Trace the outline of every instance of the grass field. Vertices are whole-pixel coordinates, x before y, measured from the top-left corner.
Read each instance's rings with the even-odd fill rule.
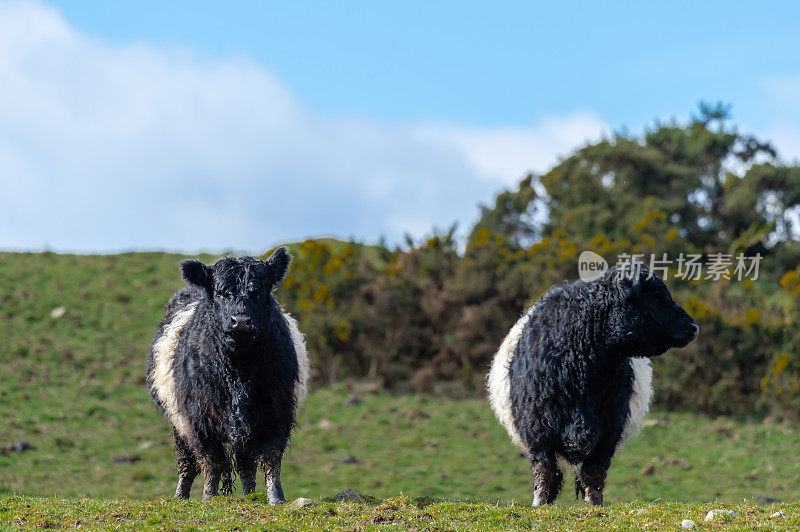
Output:
[[[411,497],[482,498],[526,504],[530,500],[528,464],[512,446],[482,400],[364,394],[359,405],[344,406],[347,390],[327,388],[313,392],[303,413],[284,467],[284,486],[289,497],[325,498],[347,487],[381,498],[404,494]],[[607,501],[612,502],[638,501],[759,500],[791,501],[800,499],[800,466],[796,459],[800,443],[800,430],[795,426],[739,422],[728,419],[710,420],[687,414],[661,415],[655,412],[645,430],[619,453],[608,478]],[[116,414],[112,406],[87,416],[85,408],[72,409],[70,400],[47,404],[61,413],[36,417],[36,413],[9,412],[14,423],[9,441],[26,441],[37,449],[0,457],[0,480],[4,493],[90,497],[160,497],[174,492],[175,472],[165,424],[157,417],[143,390],[133,387],[116,406],[125,410]],[[571,485],[566,485],[560,500],[567,505],[574,502]],[[115,458],[135,455],[142,459],[133,463],[112,464]],[[342,463],[352,456],[356,463]],[[194,495],[200,495],[198,482]]]
[[[247,497],[223,497],[207,503],[164,500],[51,499],[18,497],[0,499],[0,523],[23,528],[48,528],[65,527],[131,529],[180,529],[213,528],[222,530],[245,529],[312,531],[334,529],[359,531],[368,530],[412,530],[416,531],[479,530],[557,530],[580,531],[611,530],[676,530],[684,519],[695,521],[698,529],[759,530],[797,530],[800,525],[800,503],[763,506],[750,503],[728,504],[705,503],[701,504],[672,503],[611,505],[601,509],[561,506],[533,509],[526,505],[508,504],[485,501],[449,501],[401,496],[362,504],[323,502],[313,508],[269,507],[263,496],[252,495]],[[726,518],[719,517],[708,523],[704,522],[705,515],[712,509],[731,509],[737,515]],[[780,516],[771,517],[777,512],[783,512]]]
[[[262,497],[228,498],[206,505],[161,499],[174,492],[175,471],[166,426],[148,400],[143,380],[146,353],[165,301],[180,284],[177,269],[178,256],[154,253],[91,257],[0,253],[0,447],[24,441],[35,449],[0,455],[0,523],[34,526],[88,524],[118,526],[248,525],[300,529],[345,525],[349,528],[529,528],[559,529],[618,527],[673,526],[685,517],[699,522],[709,508],[734,504],[741,517],[729,526],[765,528],[798,525],[800,490],[800,426],[731,418],[710,419],[686,413],[652,412],[646,429],[619,453],[609,475],[606,499],[611,505],[601,512],[575,506],[570,479],[555,509],[530,510],[528,465],[511,444],[482,399],[376,394],[358,385],[317,388],[303,410],[283,472],[287,497],[329,498],[349,487],[378,499],[364,508],[328,504],[302,511],[267,508]],[[782,507],[789,517],[777,522],[768,515]],[[357,405],[344,404],[351,393],[361,398]],[[58,306],[66,309],[61,318],[50,314]],[[121,457],[139,457],[138,461],[113,463]],[[634,508],[648,508],[648,513],[628,514]]]

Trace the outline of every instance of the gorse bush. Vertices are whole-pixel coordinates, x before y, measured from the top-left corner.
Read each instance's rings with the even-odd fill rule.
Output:
[[[782,164],[769,144],[739,133],[729,125],[726,108],[705,106],[688,125],[659,124],[640,138],[618,135],[578,150],[542,176],[526,176],[515,189],[499,193],[493,205],[486,207],[463,243],[451,229],[398,249],[311,239],[293,247],[298,259],[281,295],[289,310],[297,314],[308,336],[318,380],[367,377],[390,389],[435,391],[449,386],[479,394],[492,354],[520,313],[554,283],[577,278],[579,252],[591,249],[613,264],[622,256],[669,257],[666,281],[676,299],[697,319],[702,333],[694,344],[656,359],[656,401],[666,407],[693,407],[709,413],[763,412],[782,417],[800,416],[800,320],[800,247],[791,214],[800,210],[800,166]],[[684,280],[679,277],[679,255],[699,255],[704,265],[720,253],[729,256],[731,263],[712,279]],[[737,257],[747,260],[760,256],[758,278],[737,278]]]
[[[763,393],[761,401],[766,407],[782,412],[800,413],[800,347],[800,335],[798,331],[800,324],[800,266],[781,277],[780,284],[785,291],[787,296],[781,308],[782,312],[781,319],[776,328],[780,331],[780,348],[775,350],[768,366],[768,370],[761,380],[761,386]]]

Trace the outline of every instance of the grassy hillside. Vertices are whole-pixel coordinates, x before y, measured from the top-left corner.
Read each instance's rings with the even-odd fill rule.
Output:
[[[0,453],[0,495],[151,498],[172,494],[175,475],[167,428],[148,400],[143,377],[147,349],[167,298],[180,284],[176,255],[145,253],[104,256],[0,253],[0,447],[22,441],[34,446],[33,451]],[[528,468],[480,399],[448,399],[431,396],[390,396],[342,386],[316,389],[303,412],[283,471],[287,497],[326,498],[348,487],[379,497],[408,497],[483,498],[526,506],[530,501]],[[795,501],[800,497],[799,426],[653,412],[649,426],[619,454],[610,474],[606,500],[614,504],[629,501],[766,500]],[[173,505],[178,503],[125,502],[126,512],[151,512],[157,504]],[[82,506],[74,501],[52,503],[67,512],[69,507],[105,508],[110,502],[99,500]],[[0,509],[14,507],[15,516],[33,499],[13,498],[4,500]],[[353,392],[362,399],[358,404],[345,406],[345,400]],[[559,501],[572,505],[570,484]],[[112,463],[122,457],[139,457],[137,462]],[[62,316],[50,313],[59,306],[66,308]],[[32,503],[32,512],[49,502]]]

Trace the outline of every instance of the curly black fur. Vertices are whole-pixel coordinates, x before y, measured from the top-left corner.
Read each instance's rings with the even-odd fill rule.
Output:
[[[172,297],[166,307],[166,315],[157,332],[148,358],[147,385],[153,401],[172,423],[179,474],[177,496],[188,497],[193,479],[202,468],[205,481],[204,498],[217,494],[217,484],[221,479],[223,492],[231,492],[234,470],[239,473],[246,493],[254,489],[256,463],[262,464],[268,477],[268,489],[271,502],[283,502],[279,473],[281,458],[295,423],[295,386],[299,378],[298,358],[286,318],[271,290],[285,277],[291,257],[281,247],[265,262],[251,257],[222,259],[209,267],[198,261],[185,261],[180,265],[187,285]],[[159,342],[179,316],[185,320],[170,353],[158,353]],[[157,356],[172,357],[166,370],[158,367]],[[159,372],[170,371],[159,381]]]
[[[551,503],[560,491],[563,476],[557,462],[558,455],[580,467],[576,481],[576,491],[593,504],[601,504],[605,477],[628,417],[633,375],[629,357],[660,355],[672,347],[683,347],[693,340],[698,330],[692,318],[672,298],[664,283],[641,265],[625,268],[615,267],[598,280],[587,283],[581,281],[553,286],[534,306],[523,328],[508,370],[512,416],[517,431],[530,456],[534,483],[534,504]]]

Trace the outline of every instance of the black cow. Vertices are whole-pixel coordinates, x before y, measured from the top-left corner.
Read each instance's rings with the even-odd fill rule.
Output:
[[[584,496],[588,503],[601,506],[606,475],[617,446],[641,430],[652,394],[650,357],[657,356],[674,347],[683,347],[694,339],[699,329],[691,317],[672,298],[665,284],[640,264],[624,267],[616,266],[595,281],[556,285],[537,301],[513,327],[496,354],[487,381],[490,403],[496,415],[513,440],[529,456],[534,484],[533,506],[552,503],[559,493],[563,478],[562,469],[571,464],[576,473],[576,493]]]
[[[146,381],[152,399],[171,424],[178,467],[177,497],[188,498],[194,478],[202,471],[204,475],[203,499],[217,495],[221,480],[223,493],[231,493],[234,468],[241,479],[245,495],[254,490],[257,464],[264,469],[270,504],[285,503],[280,477],[281,460],[295,422],[296,413],[306,395],[309,366],[304,339],[292,317],[283,311],[272,292],[285,276],[291,259],[285,248],[279,248],[265,262],[251,257],[219,259],[212,267],[192,259],[181,263],[182,276],[188,285],[176,293],[166,306],[166,316],[158,328],[148,358]]]

